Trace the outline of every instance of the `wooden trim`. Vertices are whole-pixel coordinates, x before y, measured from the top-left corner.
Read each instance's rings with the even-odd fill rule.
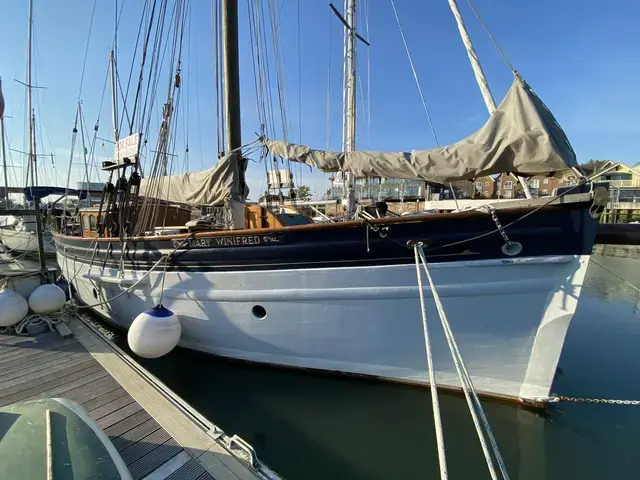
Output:
[[[128,242],[161,241],[188,238],[203,238],[234,235],[250,235],[274,233],[284,233],[294,231],[314,231],[360,227],[365,224],[364,219],[341,222],[299,225],[259,229],[246,229],[200,232],[193,234],[178,234],[148,237],[132,237],[124,240]],[[591,194],[575,194],[557,198],[552,204],[547,197],[527,201],[515,200],[492,203],[496,210],[507,210],[511,213],[526,213],[536,208],[543,210],[551,209],[559,205],[585,202],[591,198]],[[487,215],[487,212],[475,209],[467,211],[444,213],[391,217],[367,220],[366,223],[375,225],[390,225],[404,223],[416,223],[436,221],[453,216],[460,220]],[[54,236],[62,239],[92,241],[104,243],[120,242],[119,238],[112,237],[91,239],[66,235],[55,233]]]

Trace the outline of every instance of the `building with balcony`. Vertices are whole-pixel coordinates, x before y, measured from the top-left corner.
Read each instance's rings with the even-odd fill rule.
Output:
[[[638,165],[635,167],[631,167],[619,162],[610,162],[590,175],[589,180],[596,182],[608,182],[611,188],[631,188],[640,189],[640,169],[636,169]]]

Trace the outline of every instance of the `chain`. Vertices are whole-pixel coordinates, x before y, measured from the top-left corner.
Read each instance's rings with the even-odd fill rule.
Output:
[[[496,210],[493,206],[489,205],[486,206],[486,207],[491,215],[492,219],[494,222],[498,230],[502,236],[506,244],[510,244],[512,243],[509,239],[497,216]]]
[[[571,397],[560,395],[549,397],[548,402],[553,403],[565,402],[578,403],[601,404],[631,405],[640,405],[640,400],[624,400],[596,398]]]

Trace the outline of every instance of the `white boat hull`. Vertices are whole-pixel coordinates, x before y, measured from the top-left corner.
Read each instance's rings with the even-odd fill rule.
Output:
[[[38,240],[35,231],[22,231],[9,228],[0,228],[0,240],[10,252],[36,254],[38,254]],[[51,232],[43,232],[43,242],[45,255],[53,256],[57,253]]]
[[[415,264],[378,266],[218,272],[167,272],[162,303],[179,316],[182,326],[181,347],[233,358],[282,366],[373,376],[396,381],[427,385],[428,379]],[[556,256],[432,263],[430,269],[465,362],[477,390],[488,395],[526,401],[540,401],[549,395],[569,324],[576,308],[589,260],[589,255]],[[160,299],[162,270],[155,270],[130,293],[108,302],[143,275],[143,271],[128,271],[119,279],[117,270],[88,265],[59,253],[58,262],[67,278],[72,279],[81,300],[89,305],[107,301],[93,309],[117,325],[127,328],[139,313],[154,306]],[[444,338],[430,290],[425,288],[436,376],[439,386],[458,389],[460,384]]]

